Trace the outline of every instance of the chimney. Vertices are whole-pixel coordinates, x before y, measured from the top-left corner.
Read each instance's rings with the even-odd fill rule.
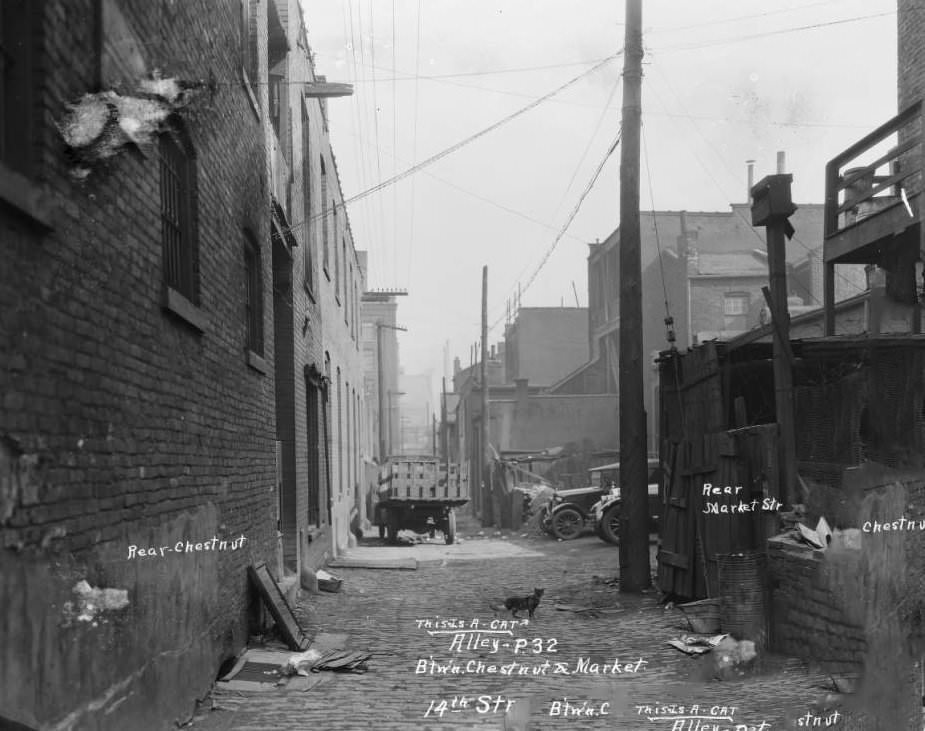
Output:
[[[516,388],[516,395],[517,409],[520,411],[525,411],[528,403],[528,378],[518,378],[514,380]]]
[[[786,167],[786,155],[785,151],[777,151],[777,174],[784,174]]]
[[[453,370],[454,376],[459,374],[461,367],[460,358],[456,355],[453,362]]]
[[[686,258],[688,251],[688,239],[686,217],[686,211],[682,210],[680,213],[680,234],[677,240],[677,252],[682,259]]]
[[[747,170],[747,184],[748,186],[746,199],[750,204],[751,200],[751,192],[754,185],[754,168],[755,160],[746,160]]]

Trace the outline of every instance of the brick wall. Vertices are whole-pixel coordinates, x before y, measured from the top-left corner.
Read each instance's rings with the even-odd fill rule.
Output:
[[[506,376],[509,383],[517,378],[528,378],[533,385],[550,386],[588,361],[589,348],[586,336],[589,311],[585,308],[562,307],[557,308],[523,308],[518,312],[516,320],[505,335],[505,346]]]
[[[771,626],[771,641],[773,650],[809,660],[832,672],[861,672],[867,647],[864,628],[847,617],[836,587],[831,584],[826,568],[825,553],[794,543],[778,536],[768,541],[769,571],[772,583]]]
[[[0,271],[0,392],[0,498],[2,502],[4,595],[20,598],[0,630],[0,708],[38,726],[72,714],[81,728],[156,728],[184,715],[209,686],[220,660],[238,650],[246,640],[249,601],[245,566],[274,559],[274,397],[269,210],[262,129],[242,83],[238,2],[119,3],[145,69],[188,80],[214,79],[214,91],[206,90],[181,114],[195,152],[198,181],[200,312],[207,320],[203,333],[163,309],[159,165],[156,149],[124,149],[79,185],[68,176],[68,162],[54,125],[67,103],[96,88],[98,55],[94,53],[94,1],[77,1],[43,5],[41,154],[31,184],[44,189],[54,214],[50,232],[0,206],[0,238],[4,243],[4,265]],[[266,374],[247,365],[244,311],[244,227],[260,242],[263,267],[265,354],[270,367]],[[63,626],[60,614],[80,578],[95,586],[127,588],[130,607],[107,623]],[[158,546],[242,535],[248,539],[241,550],[127,561],[129,543]]]
[[[898,0],[897,6],[898,50],[898,106],[900,110],[920,99],[925,89],[925,15],[917,0]]]

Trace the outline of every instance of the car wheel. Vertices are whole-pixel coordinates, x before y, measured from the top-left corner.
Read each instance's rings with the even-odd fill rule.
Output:
[[[603,512],[599,525],[599,534],[602,539],[612,544],[618,544],[620,532],[620,504],[614,504]]]
[[[552,531],[555,537],[564,540],[570,540],[576,538],[580,535],[583,525],[583,519],[580,513],[576,510],[572,508],[562,508],[553,514],[551,522]]]

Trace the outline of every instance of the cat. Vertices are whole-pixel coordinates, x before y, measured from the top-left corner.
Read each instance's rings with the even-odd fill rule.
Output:
[[[512,611],[512,616],[516,618],[518,611],[528,610],[530,619],[534,617],[534,613],[544,593],[544,589],[540,588],[535,588],[533,594],[525,597],[511,597],[506,599],[504,604],[505,608]]]

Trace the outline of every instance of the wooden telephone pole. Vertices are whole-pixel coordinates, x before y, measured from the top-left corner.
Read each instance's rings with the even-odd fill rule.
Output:
[[[619,368],[619,422],[622,517],[620,525],[620,592],[640,592],[651,585],[648,537],[647,482],[647,429],[643,372],[644,365],[642,328],[643,323],[641,280],[640,201],[640,155],[642,64],[642,0],[626,0],[620,183],[620,217],[619,240],[620,251]]]
[[[790,346],[788,294],[785,241],[795,233],[788,219],[798,208],[792,201],[791,193],[792,175],[783,173],[783,164],[779,159],[778,174],[766,176],[752,188],[752,226],[766,226],[770,287],[763,287],[763,293],[771,311],[773,334],[773,368],[774,372],[776,419],[778,426],[778,471],[780,482],[780,494],[778,499],[786,505],[793,504],[797,480],[795,422],[793,399],[792,373],[794,357]]]
[[[481,361],[480,370],[481,404],[480,478],[482,482],[482,525],[493,525],[493,509],[489,463],[489,450],[490,446],[489,429],[489,393],[487,367],[488,351],[488,327],[487,304],[488,268],[486,264],[483,268],[482,285],[481,342]]]

